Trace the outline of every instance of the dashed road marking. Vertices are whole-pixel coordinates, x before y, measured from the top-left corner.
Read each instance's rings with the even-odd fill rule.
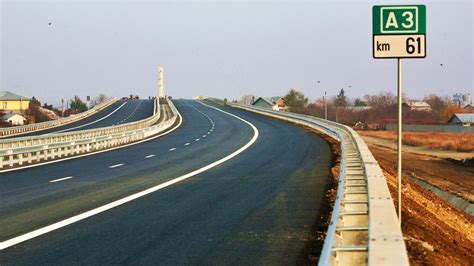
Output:
[[[73,176],[69,176],[65,177],[53,180],[50,180],[49,183],[53,183],[62,181],[67,180],[73,178]]]
[[[153,154],[145,156],[145,158],[148,158],[146,159],[154,157],[156,155]]]
[[[118,164],[109,166],[110,169],[122,166],[125,164],[122,163],[120,164]]]
[[[191,144],[190,143],[186,143],[183,145],[187,146]]]
[[[169,151],[173,151],[177,149],[175,148],[170,148]]]
[[[59,229],[69,225],[88,218],[129,202],[178,183],[182,181],[190,178],[215,167],[233,158],[244,151],[257,141],[259,134],[258,129],[251,123],[235,115],[211,106],[205,105],[207,106],[234,117],[249,125],[253,130],[254,134],[251,140],[237,150],[221,159],[207,165],[201,168],[153,187],[117,200],[96,208],[74,216],[32,231],[0,242],[0,251],[20,243]]]
[[[198,138],[194,140],[196,141],[196,142],[201,140]]]

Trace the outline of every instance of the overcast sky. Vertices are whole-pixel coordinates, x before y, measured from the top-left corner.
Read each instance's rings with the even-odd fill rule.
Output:
[[[241,2],[171,2],[148,1],[141,2],[111,1],[94,2],[90,1],[71,2],[63,1],[0,1],[1,17],[0,90],[8,90],[28,97],[35,96],[40,100],[55,104],[78,93],[81,97],[102,93],[113,96],[123,96],[132,93],[144,97],[157,94],[157,66],[165,66],[165,92],[175,97],[190,98],[199,95],[236,99],[243,94],[262,96],[284,95],[290,88],[298,88],[313,100],[327,91],[329,95],[335,95],[339,89],[345,88],[350,98],[385,91],[396,93],[396,59],[372,59],[372,5],[377,4],[393,4],[401,1],[377,1]],[[425,4],[427,8],[427,59],[404,59],[404,91],[409,97],[420,98],[430,93],[449,95],[458,92],[473,92],[473,0],[460,1],[410,1],[409,4]]]

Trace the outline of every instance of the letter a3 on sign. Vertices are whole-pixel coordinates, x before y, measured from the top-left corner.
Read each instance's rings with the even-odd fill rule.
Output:
[[[389,6],[373,6],[373,58],[422,58],[426,57],[426,7],[423,5],[412,5],[408,6],[394,5]]]

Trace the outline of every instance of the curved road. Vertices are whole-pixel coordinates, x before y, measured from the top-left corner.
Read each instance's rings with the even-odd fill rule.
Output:
[[[90,129],[104,127],[126,123],[137,121],[153,115],[154,100],[150,100],[120,100],[114,103],[103,110],[97,113],[79,121],[71,123],[66,125],[44,130],[32,132],[27,134],[9,137],[10,138],[33,136],[66,132]]]
[[[327,203],[323,201],[331,161],[329,146],[322,139],[295,126],[247,112],[220,106],[224,110],[233,113],[255,125],[260,134],[255,143],[236,157],[200,174],[96,215],[2,250],[0,260],[1,265],[36,264],[236,264],[293,264],[302,257],[307,258],[305,251],[311,250],[311,229],[320,216],[320,207]],[[242,121],[194,101],[179,100],[174,102],[183,117],[183,125],[172,133],[148,142],[109,152],[39,167],[2,174],[0,181],[0,241],[4,241],[84,212],[183,175],[221,159],[243,146],[253,137],[254,131]]]

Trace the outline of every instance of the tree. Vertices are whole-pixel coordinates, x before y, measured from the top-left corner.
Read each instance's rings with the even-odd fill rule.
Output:
[[[455,104],[448,104],[440,111],[439,118],[441,122],[448,122],[449,119],[456,113],[468,113],[468,110],[465,109]]]
[[[364,102],[364,101],[359,98],[356,98],[354,104],[354,106],[359,107],[359,106],[363,107],[368,105]]]
[[[376,95],[365,95],[364,98],[365,102],[370,106],[376,109],[381,108],[388,108],[396,104],[397,102],[397,96],[389,92],[385,92],[387,93],[380,93]]]
[[[347,106],[348,104],[346,95],[344,89],[341,89],[337,96],[336,95],[335,104],[337,106]]]
[[[49,105],[46,103],[44,103],[42,108],[50,110],[54,110],[53,105],[51,105],[53,104]]]
[[[91,107],[92,107],[99,104],[103,103],[110,97],[108,97],[104,94],[99,94],[98,96],[92,99],[91,103]]]
[[[438,116],[439,120],[443,120],[440,116],[441,111],[449,104],[443,99],[437,95],[435,94],[430,94],[426,96],[425,95],[424,101],[428,103],[432,109],[433,112]]]
[[[290,90],[284,97],[285,102],[292,112],[296,112],[300,113],[304,111],[304,109],[308,103],[308,98],[305,97],[303,93],[294,89],[290,89]]]
[[[75,95],[73,99],[70,100],[70,108],[75,110],[77,112],[83,112],[87,110],[88,109],[85,103],[81,100],[79,96]]]
[[[253,103],[255,99],[255,96],[253,95],[243,95],[241,98],[240,103],[248,105],[254,104]]]

